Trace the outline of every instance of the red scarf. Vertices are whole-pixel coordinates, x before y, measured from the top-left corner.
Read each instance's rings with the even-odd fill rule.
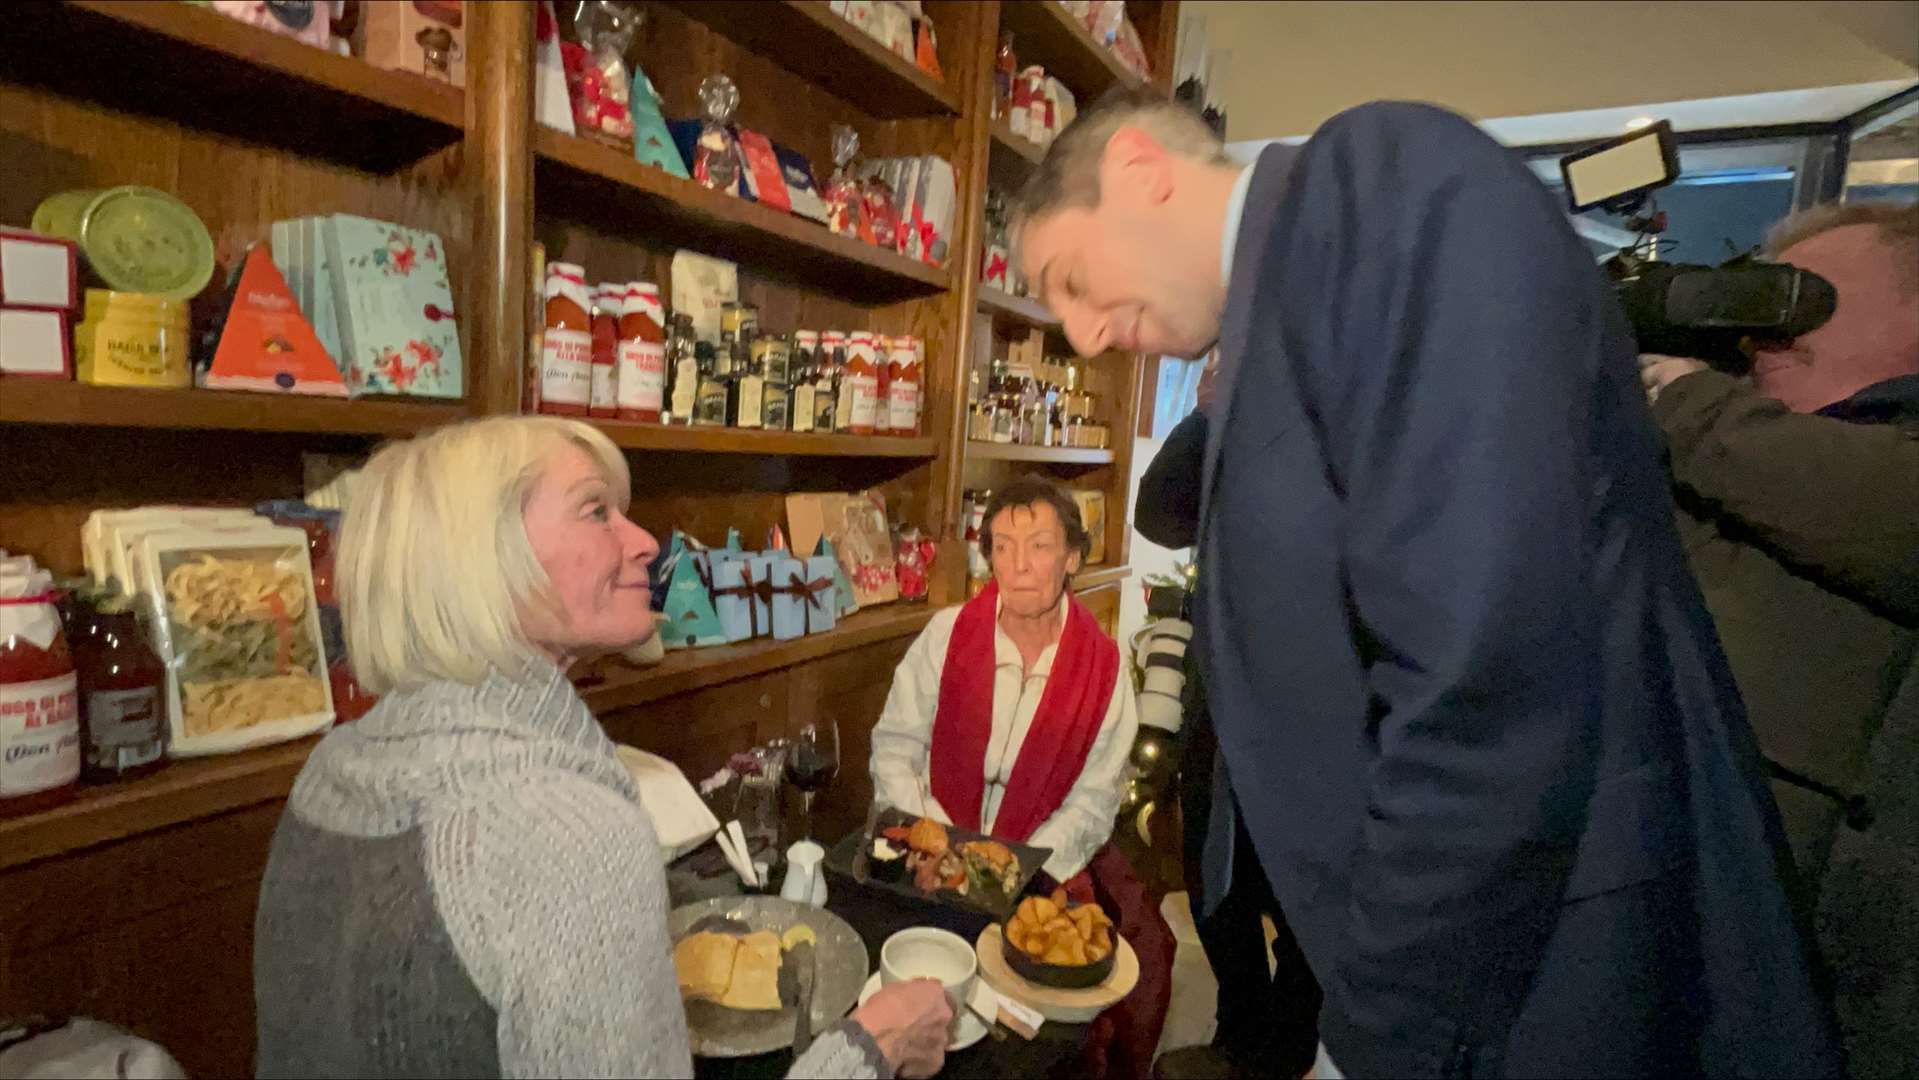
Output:
[[[1109,707],[1119,668],[1118,648],[1079,601],[1069,596],[1065,623],[1046,685],[995,818],[994,836],[1022,843],[1059,808],[1082,771]],[[991,583],[960,610],[946,654],[933,729],[930,756],[931,791],[957,826],[979,831],[982,812],[985,760],[992,732],[998,587]]]

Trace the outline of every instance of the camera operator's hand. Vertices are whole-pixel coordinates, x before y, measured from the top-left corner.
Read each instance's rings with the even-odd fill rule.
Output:
[[[1707,370],[1708,366],[1705,362],[1693,359],[1653,354],[1640,354],[1639,361],[1642,384],[1648,393],[1649,401],[1656,401],[1660,392],[1673,381],[1691,373]]]

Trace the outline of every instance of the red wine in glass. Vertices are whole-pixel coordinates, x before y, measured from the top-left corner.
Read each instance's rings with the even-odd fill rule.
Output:
[[[819,725],[806,724],[786,750],[784,771],[787,779],[801,792],[804,836],[811,840],[811,808],[814,797],[836,777],[839,766],[839,756],[836,724],[829,720]]]

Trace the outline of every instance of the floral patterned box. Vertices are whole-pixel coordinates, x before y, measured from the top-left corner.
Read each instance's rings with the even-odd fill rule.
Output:
[[[456,399],[464,395],[463,366],[443,243],[435,233],[351,215],[337,214],[325,219],[322,232],[338,315],[342,365],[352,394],[397,394]]]

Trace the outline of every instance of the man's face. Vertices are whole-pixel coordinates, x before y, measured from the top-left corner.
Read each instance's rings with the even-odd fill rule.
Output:
[[[1754,388],[1799,412],[1812,412],[1846,398],[1868,385],[1904,374],[1919,374],[1919,299],[1903,276],[1899,250],[1881,241],[1877,224],[1856,224],[1828,230],[1800,242],[1780,253],[1779,259],[1826,278],[1838,294],[1833,318],[1818,328],[1783,345],[1763,347],[1756,353],[1753,370]]]
[[[1114,137],[1100,163],[1101,202],[1094,208],[1070,207],[1027,221],[1020,231],[1021,269],[1043,303],[1062,319],[1067,336],[1078,353],[1090,357],[1109,350],[1196,357],[1218,340],[1221,308],[1217,235],[1207,235],[1206,221],[1194,220],[1190,201],[1173,197],[1186,170],[1154,144],[1141,151],[1142,134],[1123,128]]]

